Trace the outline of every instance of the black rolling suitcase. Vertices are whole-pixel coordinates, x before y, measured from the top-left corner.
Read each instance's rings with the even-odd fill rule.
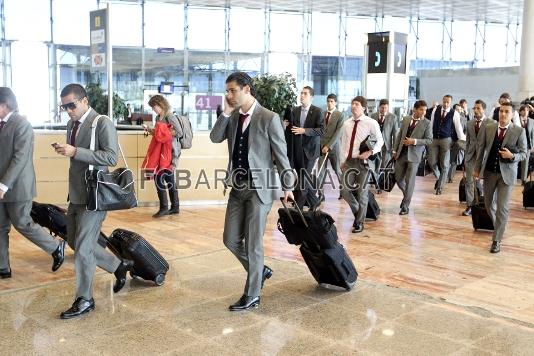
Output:
[[[465,176],[460,180],[459,185],[459,202],[466,202],[466,191],[465,193],[466,180]]]
[[[133,278],[140,277],[146,280],[152,280],[158,287],[164,283],[166,274],[169,269],[169,264],[153,246],[139,234],[123,229],[115,229],[108,238],[108,247],[117,255],[125,259],[132,260],[134,263],[132,271],[130,273]]]
[[[356,282],[358,274],[354,265],[351,259],[347,254],[344,248],[337,240],[337,232],[332,217],[324,212],[318,211],[308,211],[303,213],[297,205],[293,208],[288,208],[281,198],[284,208],[279,209],[279,213],[278,228],[286,237],[289,243],[294,244],[298,241],[301,243],[300,251],[312,275],[319,284],[327,284],[336,286],[351,290]],[[292,235],[296,233],[301,234],[299,238]]]
[[[369,194],[368,200],[368,204],[366,214],[366,218],[369,219],[376,221],[377,220],[379,215],[380,215],[380,208],[377,202],[373,193],[369,190],[368,191],[368,196]]]
[[[35,202],[32,202],[32,208],[30,214],[35,223],[49,230],[51,235],[60,237],[64,240],[67,240],[67,223],[66,210],[53,204],[47,204]],[[98,242],[102,247],[106,247],[107,243],[107,238],[101,231]]]
[[[534,207],[534,183],[531,179],[529,182],[526,182],[523,188],[523,206],[525,209],[529,207]]]
[[[484,201],[480,201],[480,198],[477,192],[477,186],[475,183],[475,200],[474,204],[471,208],[471,212],[472,222],[474,230],[494,230],[494,226],[492,221],[485,207]]]

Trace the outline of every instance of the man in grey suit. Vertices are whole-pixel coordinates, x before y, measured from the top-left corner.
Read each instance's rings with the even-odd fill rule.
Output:
[[[514,112],[513,105],[509,102],[500,104],[499,113],[499,121],[488,123],[479,133],[480,137],[477,150],[477,159],[473,177],[478,178],[481,174],[484,178],[484,195],[485,205],[494,225],[493,240],[490,253],[500,253],[500,246],[508,218],[508,207],[511,194],[517,174],[518,162],[524,160],[527,154],[527,142],[525,132],[523,128],[512,123]]]
[[[323,163],[327,158],[338,179],[341,183],[340,156],[339,142],[342,130],[343,122],[342,113],[337,108],[337,97],[334,93],[327,96],[327,109],[324,114],[325,131],[324,135],[320,137],[321,155],[318,162],[318,170],[322,167],[321,171],[317,172],[318,176],[317,180],[320,184],[319,193],[320,201],[324,201],[324,186],[327,168],[327,163]]]
[[[433,140],[431,145],[429,145],[429,162],[434,174],[437,179],[434,187],[436,195],[441,195],[445,181],[447,180],[450,163],[450,150],[452,146],[452,136],[454,131],[458,140],[465,141],[465,134],[464,134],[459,113],[452,109],[451,105],[452,101],[452,96],[447,94],[442,98],[442,105],[438,105],[432,112],[430,120],[433,133]]]
[[[485,102],[479,99],[475,101],[473,109],[474,120],[468,121],[466,125],[466,137],[465,172],[465,180],[466,208],[462,214],[464,216],[470,216],[472,208],[474,204],[474,189],[475,181],[473,176],[477,155],[477,151],[479,140],[479,132],[484,129],[487,122],[487,119],[485,115],[486,106]]]
[[[295,191],[296,199],[296,203],[302,208],[306,202],[312,210],[321,204],[316,194],[316,187],[313,187],[311,180],[313,167],[320,154],[320,138],[324,133],[324,119],[321,114],[321,110],[319,107],[312,105],[314,93],[313,89],[308,86],[304,86],[300,94],[300,99],[301,105],[293,109],[292,114],[292,122],[284,122],[286,129],[287,144],[289,153],[289,157],[298,173],[298,187]]]
[[[380,99],[378,112],[372,113],[370,117],[378,122],[383,137],[384,143],[382,147],[381,156],[380,160],[376,163],[377,169],[384,168],[388,161],[391,159],[392,155],[393,146],[398,129],[398,121],[396,115],[389,112],[389,101],[386,99]]]
[[[267,216],[271,209],[273,201],[279,197],[280,181],[284,183],[284,201],[293,200],[293,194],[288,187],[294,186],[294,175],[288,160],[282,122],[277,114],[262,107],[255,98],[255,90],[250,76],[242,72],[235,72],[226,79],[226,91],[224,112],[218,118],[210,134],[211,141],[217,144],[227,140],[229,154],[228,175],[228,183],[232,188],[228,199],[223,236],[224,244],[237,258],[248,273],[243,296],[228,308],[232,311],[248,310],[259,306],[261,290],[266,279],[270,278],[273,272],[269,267],[264,265],[263,240]],[[276,162],[276,169],[273,163],[273,157]]]
[[[426,102],[422,100],[418,100],[414,104],[412,117],[405,117],[402,122],[401,127],[393,145],[393,159],[395,159],[395,179],[403,194],[403,199],[401,203],[399,215],[405,215],[409,213],[409,208],[414,189],[417,171],[420,162],[426,146],[432,143],[432,129],[429,121],[425,119],[425,115],[427,108]]]
[[[97,265],[110,273],[114,273],[117,279],[113,289],[117,293],[124,286],[127,272],[133,266],[131,261],[122,262],[116,257],[97,243],[103,221],[106,215],[105,211],[90,211],[86,210],[87,198],[87,187],[85,179],[85,173],[89,165],[94,165],[96,169],[107,170],[107,166],[115,166],[117,162],[117,134],[114,126],[110,119],[105,116],[101,116],[89,106],[89,101],[85,90],[80,84],[69,84],[61,91],[61,109],[67,112],[70,117],[67,127],[67,144],[55,144],[55,149],[57,153],[70,158],[69,179],[69,203],[67,215],[67,232],[69,246],[75,250],[76,292],[76,298],[71,308],[61,314],[62,320],[76,317],[93,310],[95,306],[92,287],[95,270]],[[99,117],[95,133],[95,151],[90,150],[92,126],[93,121]]]
[[[365,115],[367,107],[367,100],[362,96],[358,96],[353,98],[351,103],[352,117],[343,122],[341,141],[342,196],[349,206],[355,218],[353,225],[352,233],[361,233],[364,229],[364,222],[367,211],[369,188],[368,183],[371,170],[368,160],[372,154],[376,154],[381,152],[383,141],[379,126],[377,122]],[[364,143],[366,140],[375,142],[371,150],[369,145]],[[363,143],[370,150],[360,151]]]
[[[18,106],[16,98],[10,88],[0,86],[0,145],[2,152],[0,156],[0,278],[11,278],[12,274],[9,261],[9,234],[12,223],[19,233],[41,248],[53,257],[52,271],[56,271],[62,264],[64,260],[64,241],[57,241],[40,227],[34,223],[30,215],[32,204],[32,199],[36,196],[35,173],[33,163],[34,139],[33,128],[26,118],[18,114]]]
[[[461,165],[464,160],[465,152],[465,140],[459,140],[456,130],[452,130],[451,136],[452,142],[450,153],[450,165],[448,173],[447,183],[453,183],[453,179],[455,175],[458,165]],[[467,118],[463,113],[463,109],[458,103],[453,106],[453,110],[457,111],[460,117],[460,122],[463,133],[466,134],[466,130]]]
[[[527,140],[527,145],[528,153],[525,159],[521,163],[521,169],[520,176],[523,186],[526,182],[529,174],[528,169],[529,164],[529,160],[534,158],[530,156],[532,156],[534,152],[534,119],[529,118],[529,109],[527,105],[522,105],[520,108],[519,113],[521,125],[524,128]]]

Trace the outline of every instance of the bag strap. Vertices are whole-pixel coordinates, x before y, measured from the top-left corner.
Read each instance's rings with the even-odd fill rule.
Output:
[[[98,122],[101,117],[105,117],[105,115],[99,115],[93,120],[91,128],[91,134],[90,149],[91,151],[95,151],[95,147],[96,143],[95,144],[96,130]],[[125,157],[121,146],[117,136],[117,139],[119,150],[124,162],[126,168],[129,169],[128,164]],[[94,166],[90,164],[89,166],[89,170],[93,170]]]

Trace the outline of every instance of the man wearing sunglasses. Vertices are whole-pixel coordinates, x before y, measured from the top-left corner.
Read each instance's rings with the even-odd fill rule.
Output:
[[[70,319],[91,311],[95,308],[92,287],[96,266],[116,275],[117,280],[113,288],[114,292],[118,292],[125,284],[127,271],[132,268],[132,261],[125,262],[120,260],[97,243],[101,228],[106,212],[86,210],[87,198],[87,188],[85,178],[85,172],[90,164],[99,169],[107,170],[107,166],[115,166],[117,162],[118,139],[115,127],[108,117],[101,117],[98,122],[95,134],[95,151],[90,150],[92,123],[100,115],[90,107],[85,89],[80,84],[69,84],[61,91],[61,109],[66,111],[71,119],[67,124],[67,143],[55,145],[55,149],[57,153],[70,158],[69,179],[69,205],[67,215],[67,233],[69,246],[75,250],[76,292],[76,298],[71,308],[61,314],[61,319]]]
[[[0,278],[11,278],[12,273],[9,261],[9,234],[12,223],[18,232],[48,253],[52,255],[53,259],[52,271],[56,271],[62,264],[64,260],[64,241],[57,241],[40,227],[34,223],[30,215],[33,199],[36,195],[35,174],[33,163],[34,137],[32,126],[23,116],[19,115],[16,97],[9,87],[0,87],[0,145],[2,154],[0,156]]]

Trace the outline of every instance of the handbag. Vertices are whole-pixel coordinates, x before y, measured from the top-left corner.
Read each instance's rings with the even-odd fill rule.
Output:
[[[361,143],[359,148],[360,154],[364,153],[373,149],[377,141],[376,138],[375,138],[370,135],[368,135]],[[371,154],[368,159],[369,160],[374,161],[377,157],[379,153],[375,153],[377,154]]]
[[[118,146],[122,157],[125,164],[125,168],[118,168],[111,172],[105,170],[97,169],[92,165],[89,166],[85,173],[88,197],[86,209],[89,211],[104,211],[121,210],[133,208],[137,206],[137,200],[135,194],[135,185],[132,171],[129,169],[121,147],[119,142]],[[92,126],[90,148],[93,152],[95,149],[95,137],[98,120],[104,115],[100,115],[93,120]]]

